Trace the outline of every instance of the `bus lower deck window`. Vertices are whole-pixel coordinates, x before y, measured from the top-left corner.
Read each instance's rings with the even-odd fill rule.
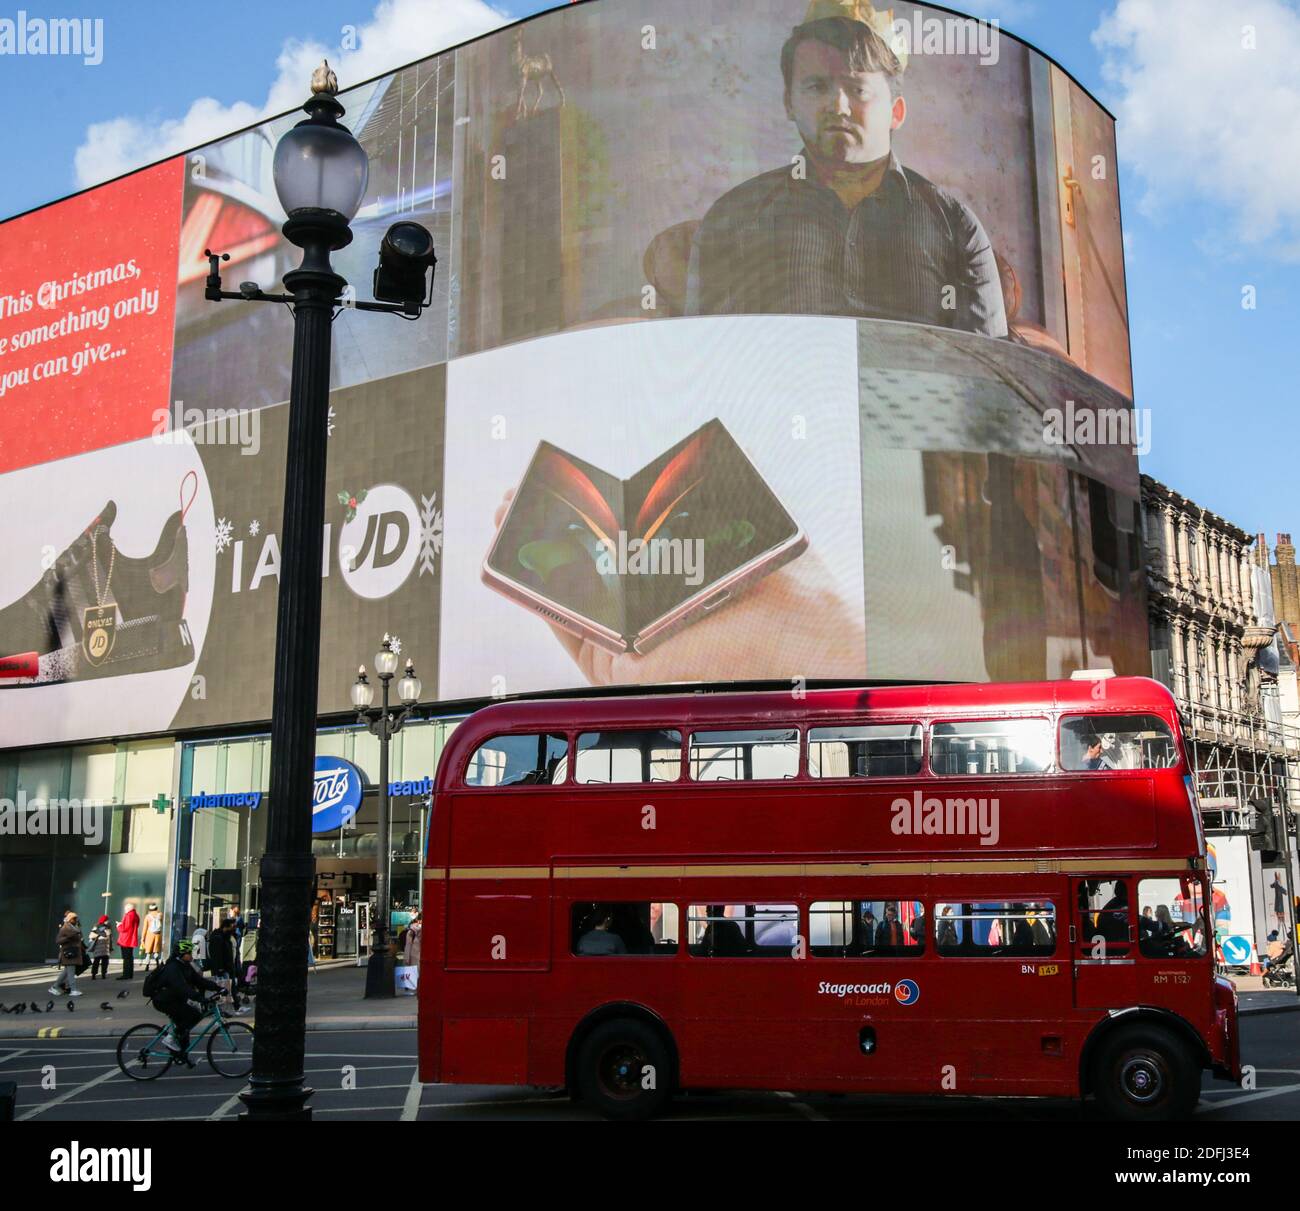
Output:
[[[934,922],[936,949],[941,956],[993,957],[1046,957],[1055,953],[1058,938],[1055,906],[1050,900],[1028,901],[941,902],[936,904]]]
[[[783,958],[793,958],[799,929],[799,912],[795,904],[715,904],[691,905],[688,910],[688,949],[692,956],[706,958]]]
[[[576,902],[571,908],[571,946],[573,954],[586,957],[623,955],[642,956],[670,956],[677,952],[679,935],[679,913],[676,903],[654,902]]]
[[[923,902],[903,899],[882,901],[819,901],[811,904],[809,920],[809,942],[811,954],[816,957],[914,957],[924,953],[927,928]]]
[[[1078,892],[1079,936],[1081,943],[1097,959],[1126,956],[1130,948],[1130,912],[1127,880],[1088,879],[1080,883]]]
[[[1197,958],[1207,954],[1207,930],[1203,889],[1199,879],[1183,875],[1179,878],[1149,878],[1138,881],[1138,898],[1139,914],[1137,918],[1139,950],[1143,956],[1155,958]]]

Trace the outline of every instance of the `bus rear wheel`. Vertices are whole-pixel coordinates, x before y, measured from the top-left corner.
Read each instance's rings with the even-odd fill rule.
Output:
[[[1200,1069],[1184,1043],[1169,1031],[1156,1026],[1134,1026],[1119,1031],[1103,1042],[1094,1067],[1092,1084],[1099,1106],[1108,1117],[1131,1122],[1161,1121],[1186,1118],[1199,1098]]]
[[[580,1098],[607,1118],[619,1120],[643,1120],[653,1117],[666,1106],[671,1096],[671,1076],[669,1051],[661,1032],[645,1023],[629,1017],[602,1023],[593,1028],[580,1044],[576,1065],[576,1086]]]

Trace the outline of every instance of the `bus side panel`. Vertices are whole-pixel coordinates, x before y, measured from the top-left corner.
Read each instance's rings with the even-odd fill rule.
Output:
[[[445,1078],[448,1082],[499,1085],[517,1085],[525,1082],[527,1074],[529,1023],[525,1017],[449,1017],[443,1018],[443,1045]]]
[[[442,1056],[441,1051],[442,1021],[445,995],[446,915],[446,880],[441,877],[431,878],[425,877],[422,905],[423,928],[420,967],[417,990],[419,1079],[425,1083],[441,1081]]]

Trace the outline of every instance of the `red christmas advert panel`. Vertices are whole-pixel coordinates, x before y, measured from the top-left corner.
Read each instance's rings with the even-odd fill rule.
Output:
[[[184,162],[180,157],[0,226],[0,473],[148,436],[157,428],[169,405],[179,228]]]

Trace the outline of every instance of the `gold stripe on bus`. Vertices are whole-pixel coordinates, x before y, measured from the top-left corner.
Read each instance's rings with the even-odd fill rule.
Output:
[[[553,873],[556,879],[659,879],[765,877],[823,877],[957,875],[1070,874],[1179,873],[1197,869],[1196,859],[1007,859],[983,860],[941,860],[816,863],[639,864],[556,866]],[[510,866],[502,867],[451,867],[449,878],[457,880],[494,879],[535,879],[551,877],[551,868],[542,866]],[[440,868],[425,868],[425,879],[442,880],[445,876]]]
[[[507,866],[503,867],[453,867],[450,871],[450,878],[454,880],[473,879],[530,879],[549,878],[552,870],[547,866]]]

